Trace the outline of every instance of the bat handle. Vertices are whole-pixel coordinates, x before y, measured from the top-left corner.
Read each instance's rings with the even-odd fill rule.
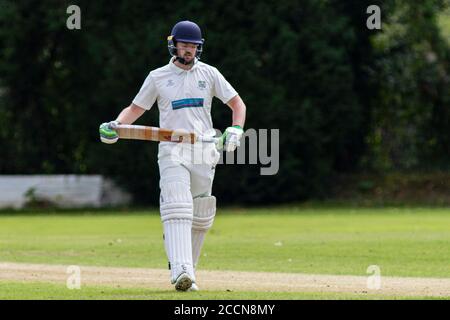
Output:
[[[219,139],[219,138],[214,137],[210,137],[206,136],[207,137],[201,136],[200,135],[197,139],[197,141],[198,141],[206,143],[213,143],[217,144],[217,143]]]

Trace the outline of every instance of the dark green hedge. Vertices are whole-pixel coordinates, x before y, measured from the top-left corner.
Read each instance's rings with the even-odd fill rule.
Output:
[[[184,19],[194,20],[202,27],[206,41],[202,60],[219,68],[239,92],[248,107],[247,128],[280,128],[280,170],[276,176],[260,176],[257,165],[218,166],[214,191],[221,201],[251,203],[291,201],[327,196],[330,189],[330,177],[333,173],[366,170],[386,170],[426,166],[444,168],[449,164],[449,51],[436,28],[435,15],[444,5],[444,1],[368,1],[331,1],[324,0],[243,2],[234,0],[192,1],[23,1],[1,0],[0,5],[0,145],[1,151],[0,174],[73,173],[99,173],[114,177],[136,196],[136,202],[156,204],[159,192],[156,144],[128,141],[111,146],[100,144],[98,137],[98,124],[115,118],[121,109],[129,105],[149,71],[168,62],[166,38],[175,22]],[[382,7],[383,32],[366,29],[366,7],[372,3]],[[231,122],[231,111],[217,99],[212,110],[215,127],[224,130]],[[70,31],[66,28],[66,9],[69,4],[78,4],[82,11],[82,30]],[[157,125],[158,113],[155,105],[137,123]],[[406,29],[403,33],[395,31],[396,24]],[[431,55],[436,58],[430,62],[423,58]]]

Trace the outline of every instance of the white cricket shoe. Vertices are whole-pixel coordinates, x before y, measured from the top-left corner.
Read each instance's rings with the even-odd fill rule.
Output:
[[[178,277],[175,282],[175,289],[178,291],[186,291],[192,287],[193,282],[190,276],[186,273],[181,273]]]
[[[199,291],[199,288],[195,282],[193,282],[191,286],[187,291]]]

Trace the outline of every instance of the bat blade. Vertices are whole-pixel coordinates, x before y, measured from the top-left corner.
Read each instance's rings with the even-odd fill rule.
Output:
[[[158,141],[181,142],[189,143],[193,144],[196,140],[196,135],[182,130],[177,130],[165,129],[157,127],[144,126],[140,125],[118,125],[116,130],[118,133],[120,139],[130,139],[137,140]]]

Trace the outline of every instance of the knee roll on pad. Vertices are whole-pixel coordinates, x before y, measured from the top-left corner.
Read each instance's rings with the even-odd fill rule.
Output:
[[[192,229],[200,231],[206,231],[211,228],[213,223],[216,211],[216,198],[213,196],[206,197],[201,197],[193,199],[193,214]]]
[[[192,220],[193,214],[193,202],[191,192],[188,184],[181,182],[170,181],[165,183],[161,184],[160,207],[161,217],[162,222],[169,220],[176,219],[185,219]]]

